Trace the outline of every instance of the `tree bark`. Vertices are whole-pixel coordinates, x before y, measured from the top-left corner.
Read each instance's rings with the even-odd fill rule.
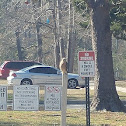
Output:
[[[73,72],[74,60],[75,51],[76,43],[76,33],[74,25],[74,7],[72,7],[70,0],[69,1],[69,15],[68,30],[68,38],[67,49],[67,53],[68,67],[68,72],[72,73]],[[71,16],[72,14],[72,18],[71,20]],[[72,8],[72,12],[71,10]]]
[[[68,50],[68,72],[72,73],[73,72],[74,58],[75,53],[76,41],[76,35],[75,31],[72,30],[70,33],[69,43]]]
[[[37,59],[38,57],[38,62],[42,63],[43,58],[42,45],[42,34],[40,32],[40,28],[42,27],[41,18],[39,17],[38,19],[37,14],[38,16],[37,11],[37,7],[38,9],[41,5],[41,0],[32,0],[33,10],[34,14],[34,18],[37,19],[36,22],[36,31],[37,35],[36,35],[38,42],[37,40],[38,45],[37,46],[37,52],[38,56]]]
[[[18,29],[15,31],[16,39],[17,46],[18,56],[19,60],[23,60],[21,48],[20,38],[19,37],[19,33],[20,33]]]
[[[63,58],[66,56],[65,53],[64,46],[64,42],[63,38],[60,38],[60,57]]]
[[[42,36],[40,32],[40,28],[41,26],[39,21],[37,21],[36,28],[37,32],[38,46],[38,62],[42,63],[42,57],[43,59],[42,50]]]
[[[58,68],[59,68],[60,56],[60,49],[59,42],[56,42],[54,48],[55,61],[55,67]]]
[[[126,110],[117,93],[115,83],[113,66],[112,53],[112,45],[110,27],[110,19],[109,14],[110,10],[108,2],[105,0],[89,0],[88,3],[92,11],[91,16],[92,34],[92,40],[93,48],[95,52],[95,63],[96,73],[94,82],[95,88],[94,99],[92,100],[91,107],[92,110],[102,110],[118,112],[119,111],[126,111]]]
[[[54,10],[53,14],[54,24],[54,43],[55,41],[54,52],[55,62],[54,66],[57,68],[59,68],[60,58],[60,50],[59,35],[59,2],[61,1],[57,0],[54,0]]]

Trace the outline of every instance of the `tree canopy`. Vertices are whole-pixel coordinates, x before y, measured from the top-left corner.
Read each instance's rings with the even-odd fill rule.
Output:
[[[118,39],[125,39],[126,41],[126,0],[122,0],[121,2],[118,0],[118,1],[116,0],[111,3],[113,3],[112,6],[113,4],[111,11],[110,10],[111,24],[111,29],[114,36],[115,37]]]
[[[122,39],[126,40],[126,0],[111,0],[109,1],[110,7],[110,17],[111,21],[110,19],[111,25],[111,31],[114,37],[118,39]],[[91,0],[87,1],[89,0],[73,0],[75,7],[76,5],[76,10],[81,12],[82,14],[82,16],[86,16],[89,17],[89,9],[91,9],[86,6],[88,6],[87,3],[88,2]],[[85,28],[86,28],[87,25],[88,27],[88,22],[81,22],[80,25]],[[84,11],[88,13],[83,13]]]

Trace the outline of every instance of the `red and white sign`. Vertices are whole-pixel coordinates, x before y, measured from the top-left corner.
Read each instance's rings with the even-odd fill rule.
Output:
[[[79,60],[78,65],[79,75],[82,77],[94,77],[95,73],[95,55],[93,51],[82,51],[84,52],[79,52],[79,57],[78,58]]]
[[[44,100],[45,110],[52,111],[60,111],[61,109],[61,86],[59,85],[46,85],[45,88],[45,95]]]

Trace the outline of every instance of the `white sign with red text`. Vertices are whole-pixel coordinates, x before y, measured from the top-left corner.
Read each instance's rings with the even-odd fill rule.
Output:
[[[45,110],[52,111],[60,111],[61,109],[61,86],[57,85],[46,85],[45,88],[45,95],[44,100]]]
[[[94,77],[95,75],[95,56],[94,51],[82,51],[84,52],[79,52],[78,61],[79,59],[78,64],[79,75],[82,77]]]

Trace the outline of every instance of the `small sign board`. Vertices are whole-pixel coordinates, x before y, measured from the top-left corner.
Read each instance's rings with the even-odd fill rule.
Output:
[[[61,109],[61,86],[59,85],[46,85],[45,88],[45,95],[44,100],[45,110],[50,111],[60,111]]]
[[[79,75],[82,77],[94,77],[95,75],[95,56],[94,51],[82,51],[84,52],[79,52],[78,61],[78,65]]]
[[[14,86],[13,89],[14,94],[13,92],[14,97],[12,98],[14,98],[13,101],[14,99],[13,104],[13,109],[19,111],[35,111],[39,110],[39,86],[35,85],[22,85],[18,86]]]
[[[5,86],[0,86],[0,111],[6,111],[7,109],[7,87]]]

